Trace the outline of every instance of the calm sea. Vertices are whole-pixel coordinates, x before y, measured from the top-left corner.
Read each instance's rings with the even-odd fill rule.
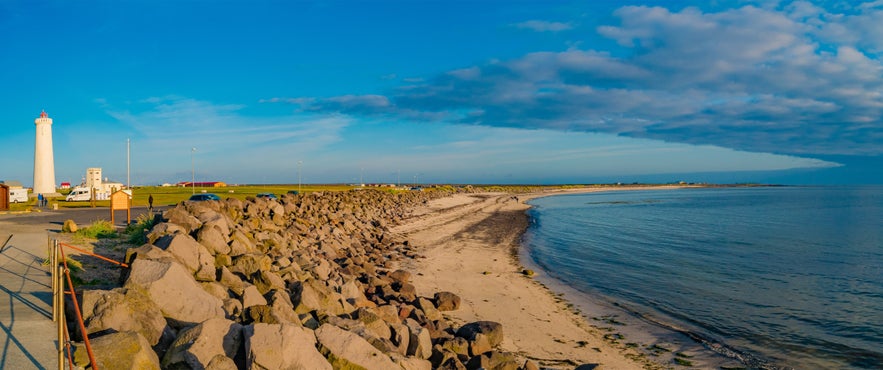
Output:
[[[749,354],[772,367],[866,369],[883,367],[883,187],[781,187],[629,191],[546,197],[532,200],[531,225],[525,239],[531,258],[552,277],[580,291],[617,302],[663,321],[674,322],[699,336]]]

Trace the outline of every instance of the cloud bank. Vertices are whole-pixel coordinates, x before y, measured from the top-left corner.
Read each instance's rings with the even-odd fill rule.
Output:
[[[883,66],[879,58],[883,48],[883,9],[875,2],[836,12],[801,1],[781,3],[773,7],[746,6],[712,13],[689,7],[676,12],[662,7],[629,6],[614,11],[619,24],[598,26],[592,34],[614,41],[620,47],[607,50],[592,49],[589,41],[582,42],[583,48],[554,52],[534,52],[515,59],[496,61],[451,71],[377,95],[349,95],[326,98],[276,98],[265,100],[297,104],[307,112],[335,112],[359,116],[380,116],[487,126],[596,132],[692,144],[707,144],[740,150],[803,155],[883,155]],[[554,31],[557,25],[525,22],[524,28]]]

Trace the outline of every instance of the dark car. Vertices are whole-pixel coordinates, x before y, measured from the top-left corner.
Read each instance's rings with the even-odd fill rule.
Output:
[[[272,193],[259,193],[258,195],[257,193],[257,198],[272,199],[278,199],[276,195]]]
[[[286,192],[288,193],[286,194],[297,195],[299,194],[299,191],[295,190],[290,190]]]
[[[205,201],[210,200],[221,201],[220,197],[215,194],[211,193],[204,193],[202,194],[196,194],[192,195],[189,199],[189,201]]]

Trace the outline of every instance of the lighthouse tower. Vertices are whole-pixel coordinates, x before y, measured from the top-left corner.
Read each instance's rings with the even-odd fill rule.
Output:
[[[55,182],[54,161],[51,124],[52,126],[52,120],[44,110],[35,121],[36,129],[35,151],[34,158],[34,168],[33,193],[38,194],[52,194],[56,193]]]

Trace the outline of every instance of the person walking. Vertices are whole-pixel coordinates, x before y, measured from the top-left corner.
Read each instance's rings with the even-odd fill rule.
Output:
[[[38,208],[42,208],[43,206],[44,198],[42,193],[39,193],[37,199],[38,200],[37,205]]]
[[[151,193],[148,198],[148,202],[149,208],[148,206],[148,211],[151,212],[153,211],[153,198]]]

